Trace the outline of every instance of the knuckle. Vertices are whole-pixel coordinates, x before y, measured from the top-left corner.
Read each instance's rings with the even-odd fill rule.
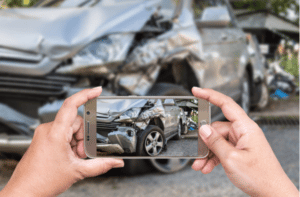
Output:
[[[80,168],[76,168],[75,172],[76,170],[76,179],[79,180],[83,180],[86,176],[87,178],[87,174],[84,169]]]
[[[222,122],[220,121],[215,121],[217,122],[213,122],[211,125],[212,127],[217,128],[221,126]]]
[[[35,130],[34,135],[34,137],[36,137],[40,135],[40,134],[45,132],[46,130],[46,125],[44,124],[39,125]]]
[[[68,107],[71,103],[71,98],[70,97],[66,99],[65,100],[63,103],[63,107]]]
[[[236,163],[237,159],[238,161],[239,156],[238,152],[234,150],[229,152],[225,155],[224,161],[225,159],[225,164],[230,165]]]
[[[212,149],[216,149],[216,148],[221,141],[222,141],[222,137],[220,136],[216,136],[218,137],[213,137],[215,138],[211,139],[209,145],[210,143],[210,148]]]

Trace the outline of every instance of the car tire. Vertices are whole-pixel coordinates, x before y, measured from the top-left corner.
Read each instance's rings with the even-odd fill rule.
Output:
[[[249,114],[250,110],[251,103],[250,102],[251,97],[250,90],[250,81],[249,74],[246,72],[243,77],[241,87],[241,92],[242,92],[240,100],[240,105],[247,114]]]
[[[181,119],[179,125],[178,123],[177,131],[177,135],[173,138],[176,140],[180,140],[181,139],[181,135],[183,126],[182,127],[182,122]]]
[[[137,147],[136,154],[139,156],[157,156],[162,152],[165,145],[165,137],[163,131],[158,126],[150,125],[147,128],[138,135]]]
[[[262,110],[267,107],[267,106],[269,102],[269,93],[268,88],[266,84],[267,83],[263,83],[260,85],[262,85],[261,89],[262,93],[261,91],[261,97],[259,101],[256,106],[257,111],[258,110]]]
[[[153,86],[150,90],[147,95],[150,96],[192,96],[192,93],[184,88],[184,87],[178,85],[167,83],[158,83],[154,85]]]
[[[191,91],[187,90],[183,87],[178,85],[167,83],[157,83],[151,88],[147,95],[152,96],[192,96],[192,95]],[[160,172],[165,173],[173,173],[181,170],[187,166],[190,160],[191,159],[150,159],[150,161],[153,167]]]
[[[182,134],[187,134],[188,132],[188,128],[187,124],[184,124],[182,128]]]

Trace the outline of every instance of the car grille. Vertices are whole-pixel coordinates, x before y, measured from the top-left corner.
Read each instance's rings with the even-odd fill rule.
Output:
[[[3,95],[8,95],[6,94],[18,96],[22,95],[33,96],[59,96],[65,93],[65,86],[69,87],[70,85],[74,83],[77,79],[73,77],[61,76],[57,76],[35,77],[30,77],[10,75],[0,75],[0,94]]]
[[[121,125],[121,123],[113,122],[97,122],[97,133],[98,133],[103,136],[107,137],[109,132],[116,131],[117,129],[117,127]]]

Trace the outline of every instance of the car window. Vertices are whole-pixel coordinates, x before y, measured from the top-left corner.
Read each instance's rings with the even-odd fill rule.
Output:
[[[193,1],[194,15],[196,19],[201,19],[203,15],[203,11],[207,8],[222,6],[222,3],[218,0],[195,0]]]
[[[224,0],[194,0],[193,3],[194,14],[195,20],[204,21],[213,21],[224,20],[226,16],[231,22],[232,23],[228,26],[235,26],[235,24],[236,24],[234,19],[233,14],[229,8],[229,4]]]

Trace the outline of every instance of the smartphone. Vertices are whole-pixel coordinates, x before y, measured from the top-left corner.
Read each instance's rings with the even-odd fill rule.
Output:
[[[111,97],[101,96],[87,102],[84,107],[84,126],[85,130],[84,139],[84,145],[87,156],[91,158],[100,157],[110,157],[127,159],[129,158],[140,159],[155,158],[204,158],[208,156],[209,150],[200,137],[198,130],[201,122],[210,124],[211,120],[210,115],[210,103],[204,100],[193,97],[181,96],[172,97],[154,96],[141,97],[137,96],[125,96]]]

